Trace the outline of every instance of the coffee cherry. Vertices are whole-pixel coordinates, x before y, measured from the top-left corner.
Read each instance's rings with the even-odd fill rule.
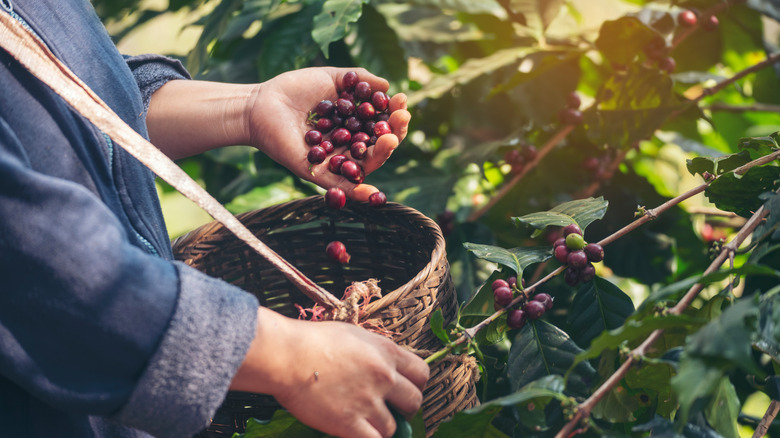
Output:
[[[313,145],[311,146],[318,145],[322,140],[322,134],[320,131],[316,130],[311,130],[307,131],[304,137],[305,141],[308,145]]]
[[[538,155],[538,151],[536,147],[532,145],[523,146],[522,153],[524,160],[529,161],[533,161]]]
[[[582,235],[583,233],[581,229],[576,223],[571,223],[573,224],[566,225],[563,229],[562,233],[564,237],[566,237],[570,234],[574,233],[577,234]]]
[[[493,291],[494,295],[494,300],[496,304],[502,307],[509,305],[513,298],[513,293],[511,289],[507,287],[499,287]]]
[[[596,243],[589,243],[584,247],[584,251],[586,254],[589,261],[595,263],[602,261],[604,257],[604,250],[602,246]]]
[[[342,89],[346,91],[350,91],[354,90],[355,86],[359,82],[359,78],[356,72],[350,71],[343,76],[342,81]]]
[[[350,143],[352,134],[350,132],[347,128],[337,128],[331,135],[331,140],[334,145],[338,147],[346,145]]]
[[[345,246],[342,242],[338,241],[331,241],[326,247],[326,253],[329,258],[340,263],[344,264],[348,263],[351,257],[346,250]]]
[[[557,261],[563,264],[567,264],[568,258],[570,251],[565,245],[561,245],[554,248],[554,256]]]
[[[565,239],[565,244],[568,249],[573,251],[582,249],[586,246],[585,241],[582,235],[574,233],[570,233]]]
[[[711,16],[705,18],[701,25],[702,25],[702,28],[706,31],[712,31],[716,30],[719,26],[719,21],[717,17],[713,15],[709,15]]]
[[[583,113],[576,109],[570,108],[565,108],[560,110],[558,114],[558,119],[562,124],[567,125],[579,125],[583,123],[584,119]]]
[[[361,81],[356,84],[354,92],[356,98],[361,101],[366,101],[371,98],[373,91],[369,83],[364,81]]]
[[[346,160],[341,166],[340,171],[342,176],[355,183],[360,177],[361,170],[359,165],[353,161]]]
[[[596,271],[595,273],[595,268],[592,264],[588,264],[580,270],[580,280],[584,282],[588,282],[594,279],[595,277]]]
[[[364,132],[370,136],[375,136],[374,131],[376,123],[376,121],[374,120],[368,120],[364,122],[363,127],[363,132]]]
[[[316,130],[322,133],[326,133],[331,131],[335,126],[333,120],[329,118],[322,118],[316,121],[315,128]]]
[[[363,102],[357,107],[356,112],[358,117],[363,120],[370,119],[376,116],[376,111],[374,107],[371,103],[367,102]]]
[[[375,109],[377,111],[381,112],[387,110],[389,107],[389,98],[386,93],[381,91],[377,91],[372,94],[371,98],[371,102]]]
[[[567,258],[567,265],[572,268],[578,269],[582,268],[586,266],[588,262],[587,256],[583,250],[578,250],[570,252]]]
[[[367,145],[362,142],[353,142],[350,147],[350,153],[352,157],[357,160],[363,159],[365,157],[367,150]]]
[[[339,154],[340,155],[335,155],[330,159],[328,163],[328,167],[329,171],[335,174],[341,174],[341,168],[344,162],[348,160],[346,156]]]
[[[323,118],[328,117],[333,114],[335,107],[333,102],[329,100],[322,100],[315,108],[314,112],[319,116]]]
[[[336,111],[339,115],[343,117],[347,117],[353,114],[355,110],[355,105],[352,100],[340,98],[335,102]]]
[[[553,245],[553,248],[558,248],[556,247],[561,246],[565,245],[565,238],[561,237],[556,240]]]
[[[387,204],[387,197],[383,192],[379,191],[371,194],[368,199],[369,205],[373,207],[381,207]]]
[[[329,188],[324,197],[326,205],[330,208],[335,209],[340,209],[344,207],[346,202],[346,197],[345,193],[341,188]]]
[[[553,305],[553,299],[549,294],[545,293],[537,293],[532,299],[532,301],[536,301],[540,302],[544,305],[546,310],[548,310],[552,309]]]
[[[495,279],[491,285],[492,290],[496,291],[495,290],[500,287],[504,287],[509,288],[511,287],[507,281],[503,279]]]
[[[540,302],[531,300],[527,302],[523,307],[523,309],[529,319],[534,320],[538,319],[540,317],[545,313],[546,309],[544,304]]]
[[[307,159],[310,163],[314,164],[318,164],[323,162],[327,157],[327,153],[323,147],[319,146],[313,146],[309,151],[307,155]]]
[[[515,276],[509,276],[511,277],[507,278],[507,283],[508,283],[510,288],[513,289],[517,287],[517,277]]]
[[[568,267],[564,272],[564,280],[568,285],[572,287],[576,286],[579,282],[580,276],[579,270],[572,267]]]
[[[323,148],[325,150],[326,154],[328,154],[332,153],[335,149],[335,147],[331,141],[327,140],[323,140],[320,144],[319,146]]]
[[[519,329],[523,327],[525,323],[526,319],[526,313],[521,309],[513,309],[508,311],[507,318],[507,325],[512,329]]]
[[[678,22],[680,26],[690,28],[696,26],[697,22],[697,17],[696,13],[690,10],[686,10],[679,13],[677,19],[678,17]]]
[[[392,131],[388,122],[386,121],[380,121],[375,124],[374,129],[374,133],[377,137],[381,137],[382,135],[391,133]]]
[[[676,67],[676,63],[674,59],[670,57],[667,57],[662,59],[658,62],[658,66],[660,70],[667,72],[669,74],[673,73]]]
[[[362,142],[367,144],[367,146],[370,140],[370,136],[364,132],[360,131],[362,132],[357,132],[353,134],[350,141],[351,143]]]
[[[342,117],[336,114],[334,114],[330,119],[332,120],[334,128],[343,126],[345,118]]]
[[[355,133],[361,131],[362,127],[362,123],[356,116],[351,116],[346,119],[344,123],[344,127],[351,133]]]
[[[573,109],[579,109],[581,105],[581,99],[579,95],[575,90],[568,95],[567,96],[566,100],[567,104],[567,107]]]

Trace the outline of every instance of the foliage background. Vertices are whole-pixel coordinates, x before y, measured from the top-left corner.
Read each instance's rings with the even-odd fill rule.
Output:
[[[391,91],[408,93],[413,116],[410,134],[387,165],[367,178],[393,201],[404,203],[435,219],[446,211],[455,212],[454,230],[447,235],[449,259],[460,299],[464,302],[496,275],[499,264],[476,257],[463,246],[465,242],[511,248],[550,244],[545,235],[535,236],[531,228],[514,225],[511,219],[582,197],[601,196],[610,202],[606,216],[587,229],[586,239],[595,242],[631,221],[639,206],[653,207],[702,183],[701,177],[687,171],[686,160],[738,153],[741,137],[764,137],[780,130],[778,68],[766,68],[701,101],[698,107],[684,109],[683,103],[704,89],[754,64],[776,50],[780,9],[772,0],[754,0],[726,8],[715,31],[696,30],[668,53],[676,62],[674,73],[668,75],[647,61],[642,49],[657,34],[671,42],[680,29],[675,17],[684,8],[707,10],[723,0],[660,1],[624,0],[410,0],[209,0],[93,0],[107,27],[124,53],[158,52],[180,58],[196,78],[235,82],[262,81],[288,70],[315,65],[362,66],[391,81]],[[681,203],[658,220],[608,246],[606,260],[598,265],[597,296],[613,296],[618,302],[593,310],[618,309],[613,322],[603,318],[604,328],[616,328],[655,291],[700,273],[709,263],[712,243],[735,234],[753,204],[724,208],[742,215],[722,215],[705,195]],[[322,192],[248,147],[233,147],[185,160],[179,163],[235,214]],[[581,95],[586,121],[555,146],[523,179],[483,214],[480,209],[514,176],[504,153],[526,143],[540,147],[562,126],[556,117],[570,91]],[[164,184],[158,184],[172,238],[210,219]],[[769,398],[734,375],[726,391],[734,391],[741,410],[726,418],[739,420],[741,434],[749,434],[752,417],[763,414]],[[576,315],[569,310],[577,292],[556,278],[543,289],[556,297],[556,309],[544,318],[551,326],[569,330]],[[611,400],[614,404],[599,415],[615,423],[624,422],[640,409],[625,400]],[[512,332],[485,351],[498,363],[512,365]],[[702,312],[725,302],[717,300],[724,283],[715,283],[696,306]],[[747,278],[748,291],[769,289],[777,279]],[[524,273],[529,281],[556,267],[541,263]],[[491,381],[482,396],[486,400],[502,395],[500,382]],[[588,157],[598,157],[601,173],[588,170],[583,163]],[[596,336],[571,336],[582,349]],[[335,20],[321,14],[324,5],[340,12]],[[764,262],[777,268],[777,256],[769,254]],[[734,293],[742,295],[746,282],[742,282]]]

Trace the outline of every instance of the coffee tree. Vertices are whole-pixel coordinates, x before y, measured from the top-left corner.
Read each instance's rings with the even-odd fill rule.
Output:
[[[780,407],[780,328],[779,181],[780,88],[776,47],[780,10],[772,1],[514,0],[221,0],[170,0],[168,10],[207,10],[194,25],[203,27],[200,38],[184,61],[196,78],[237,82],[262,81],[287,70],[316,65],[361,66],[391,81],[391,93],[406,92],[413,117],[409,136],[383,168],[365,177],[392,200],[414,207],[438,221],[447,238],[448,256],[462,306],[456,321],[446,324],[436,316],[431,327],[442,340],[442,349],[427,359],[432,362],[451,352],[469,352],[480,362],[479,405],[440,425],[436,437],[571,436],[739,436],[747,427],[758,436],[779,432],[772,420]],[[213,152],[181,163],[236,213],[322,192],[294,178],[267,158],[248,149]],[[133,11],[131,23],[117,38],[165,11],[144,10],[141,2],[93,1],[107,22]],[[269,423],[251,422],[246,437],[300,426],[279,414]],[[758,393],[772,400],[763,418],[743,412],[743,404]],[[400,429],[420,437],[418,420]]]

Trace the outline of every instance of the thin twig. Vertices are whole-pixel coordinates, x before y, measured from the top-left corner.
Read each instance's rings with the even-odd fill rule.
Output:
[[[780,410],[780,401],[772,400],[769,406],[762,419],[756,428],[752,438],[760,438],[764,437],[767,433],[771,424],[774,420]]]
[[[760,103],[755,103],[748,105],[732,105],[721,103],[714,103],[708,106],[702,107],[702,109],[706,109],[712,111],[742,112],[747,112],[751,111],[758,112],[769,112],[780,113],[780,105],[775,105]]]
[[[475,222],[487,212],[518,184],[529,171],[536,167],[541,160],[546,155],[574,129],[575,125],[566,125],[553,135],[538,152],[536,157],[525,165],[521,171],[513,176],[511,180],[503,185],[499,191],[491,197],[487,203],[473,212],[466,220],[470,222]]]

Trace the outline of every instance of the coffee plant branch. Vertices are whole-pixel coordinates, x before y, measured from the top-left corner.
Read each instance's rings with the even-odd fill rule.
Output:
[[[756,428],[752,438],[760,438],[764,436],[768,433],[769,428],[772,423],[780,410],[780,401],[772,400],[767,410],[762,419]]]
[[[484,214],[488,211],[497,203],[532,169],[560,142],[571,132],[575,129],[575,125],[566,125],[554,134],[544,145],[539,151],[536,157],[531,161],[518,173],[508,182],[502,186],[500,190],[494,195],[490,199],[486,204],[479,209],[475,211],[468,217],[467,221],[472,222],[476,221]]]
[[[592,410],[600,400],[613,390],[626,375],[631,367],[647,353],[652,345],[661,338],[665,330],[659,329],[653,332],[636,348],[628,354],[626,360],[591,396],[578,406],[574,415],[554,437],[559,438],[569,438],[577,425],[591,414]],[[745,225],[729,243],[723,246],[720,253],[704,272],[703,277],[718,270],[723,263],[733,255],[748,236],[749,237],[769,212],[762,206],[754,213]],[[697,283],[691,287],[675,306],[667,312],[672,315],[679,315],[688,308],[704,287],[704,283]],[[780,151],[774,153],[734,170],[735,174],[739,170],[743,173],[749,168],[765,162],[764,158],[771,157],[776,160],[780,155]]]

